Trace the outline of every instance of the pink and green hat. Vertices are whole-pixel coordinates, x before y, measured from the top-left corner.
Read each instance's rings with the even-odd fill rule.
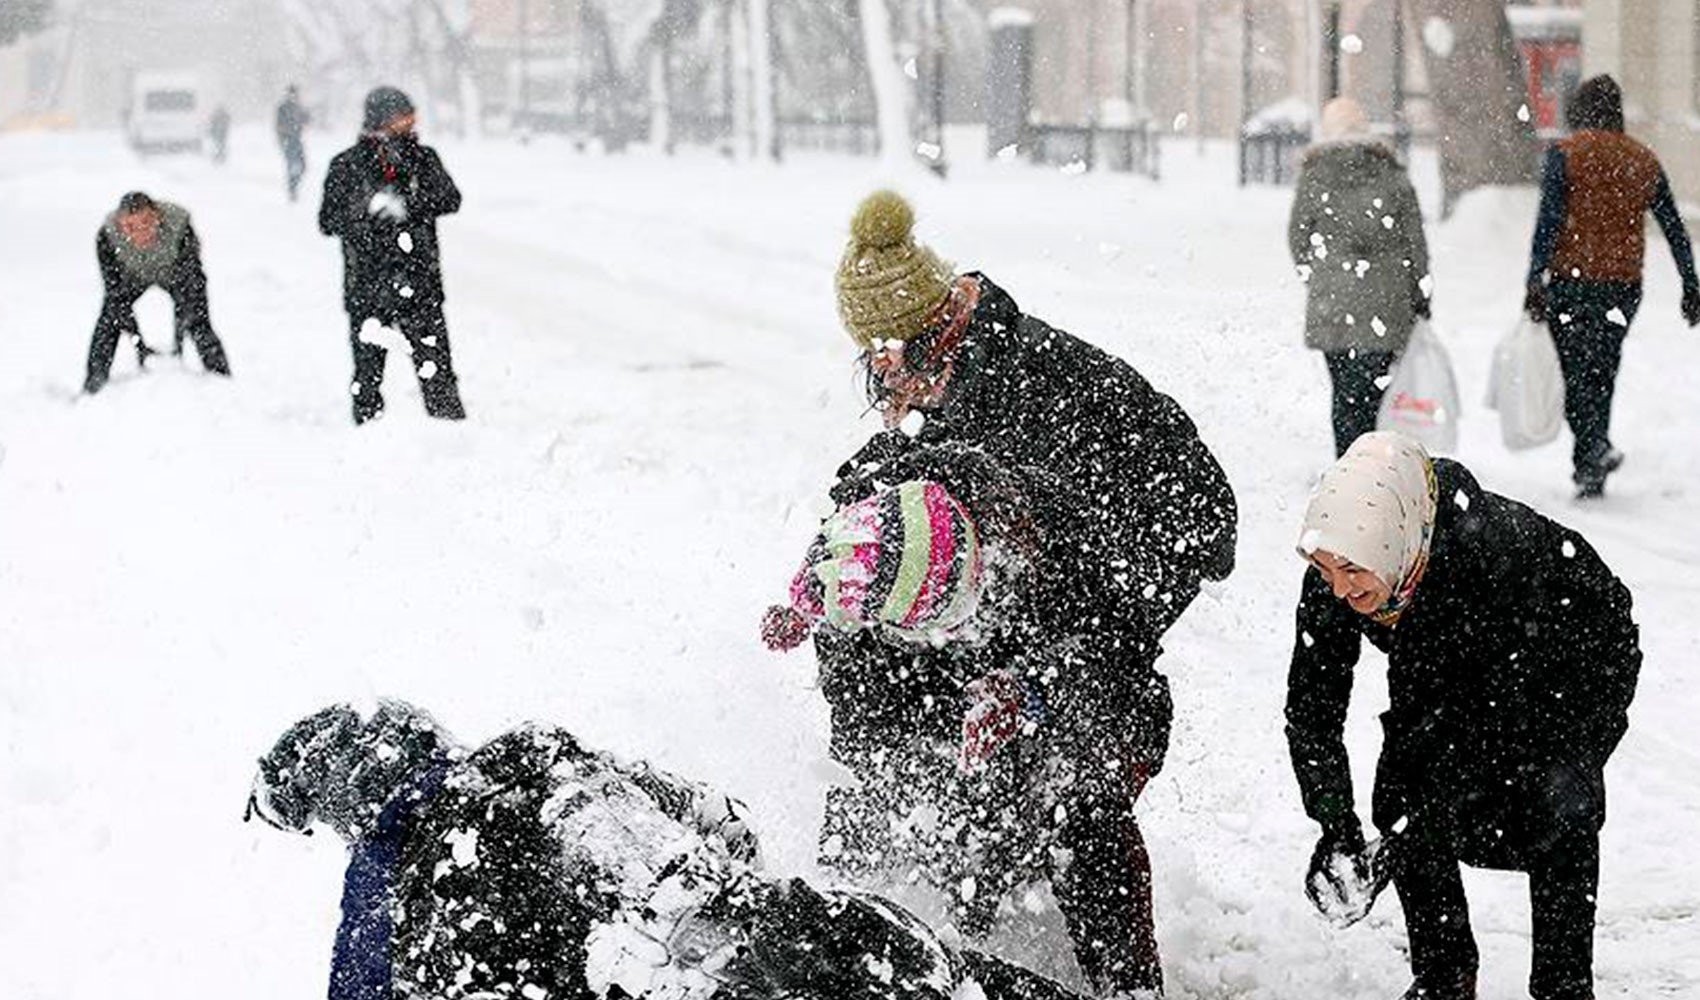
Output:
[[[843,632],[881,626],[917,639],[958,628],[975,613],[982,583],[982,556],[978,534],[966,509],[937,482],[920,480],[906,482],[839,509],[824,525],[790,588],[790,606],[770,609],[763,634],[771,648],[793,649],[821,619]]]

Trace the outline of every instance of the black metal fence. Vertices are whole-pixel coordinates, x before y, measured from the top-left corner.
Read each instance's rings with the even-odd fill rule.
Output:
[[[821,120],[787,117],[778,121],[779,145],[785,152],[804,151],[873,156],[881,152],[877,123],[866,120]]]
[[[1288,185],[1296,179],[1303,151],[1311,142],[1310,130],[1290,125],[1276,125],[1242,133],[1239,150],[1239,181],[1241,185],[1254,184]]]
[[[1028,125],[1024,153],[1035,163],[1060,166],[1078,163],[1088,170],[1102,169],[1133,173],[1155,179],[1160,177],[1161,159],[1157,132],[1147,121],[1128,126],[1074,125]]]

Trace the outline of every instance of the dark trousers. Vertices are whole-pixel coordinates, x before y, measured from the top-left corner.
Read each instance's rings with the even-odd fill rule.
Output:
[[[1341,351],[1325,353],[1332,386],[1332,418],[1337,458],[1342,455],[1360,435],[1374,431],[1388,376],[1397,355],[1390,352]]]
[[[952,981],[971,976],[988,1000],[1084,1000],[1057,984],[986,954],[965,947],[946,961],[952,966],[941,970],[936,964],[945,954],[933,932],[913,916],[875,896],[857,892],[818,891],[797,878],[772,883],[736,885],[701,911],[742,930],[737,956],[714,975],[722,986],[714,995],[732,1000],[769,1000],[778,996],[798,1000],[945,1000],[958,994],[950,982],[937,982],[932,973],[942,971]]]
[[[445,320],[440,305],[422,305],[397,315],[384,325],[397,329],[409,344],[412,364],[417,375],[427,415],[442,419],[463,419],[465,415],[452,362]],[[361,329],[367,320],[351,318],[350,340],[354,362],[354,373],[350,389],[354,419],[357,425],[375,417],[385,408],[381,387],[387,355],[386,347],[361,338]]]
[[[1598,833],[1604,810],[1603,778],[1596,772],[1561,764],[1533,772],[1461,806],[1438,835],[1418,835],[1414,822],[1412,835],[1401,836],[1391,850],[1392,880],[1405,912],[1414,979],[1435,1000],[1474,999],[1473,985],[1479,960],[1461,879],[1460,863],[1527,872],[1530,882],[1533,948],[1530,993],[1533,1000],[1592,1000],[1593,937],[1599,865]]]
[[[299,140],[285,140],[282,145],[286,168],[286,179],[288,194],[291,201],[297,200],[300,184],[306,170],[306,162],[304,148]]]
[[[1598,485],[1606,479],[1605,459],[1612,448],[1609,437],[1611,410],[1624,339],[1641,301],[1641,288],[1637,284],[1555,281],[1548,288],[1547,311],[1565,382],[1565,411],[1574,438],[1573,461],[1575,482],[1584,485]]]
[[[1128,768],[1125,794],[1097,793],[1070,802],[1060,839],[1071,855],[1068,866],[1053,879],[1053,889],[1068,927],[1078,963],[1090,983],[1101,990],[1162,992],[1163,979],[1155,932],[1150,859],[1133,810],[1150,772],[1144,765]]]
[[[126,336],[130,337],[136,348],[139,363],[144,363],[149,352],[141,338],[134,313],[134,304],[150,285],[127,287],[109,292],[104,299],[90,344],[84,390],[92,395],[107,383],[119,341]],[[165,287],[174,305],[174,352],[180,354],[185,337],[192,341],[206,371],[229,376],[230,371],[222,343],[211,328],[204,274],[196,267]]]

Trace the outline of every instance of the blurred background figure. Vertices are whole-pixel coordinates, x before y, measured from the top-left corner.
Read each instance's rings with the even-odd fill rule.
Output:
[[[1421,212],[1413,187],[1391,148],[1369,134],[1364,110],[1351,98],[1335,98],[1326,104],[1321,115],[1321,140],[1305,154],[1290,216],[1288,234],[1290,255],[1307,285],[1305,344],[1324,353],[1332,385],[1332,418],[1337,458],[1362,434],[1374,430],[1390,368],[1407,344],[1416,321],[1430,315],[1427,248]]]
[[[106,218],[97,237],[97,257],[106,294],[90,346],[84,390],[92,395],[106,384],[119,340],[128,334],[136,346],[138,363],[144,365],[151,351],[141,337],[134,314],[133,304],[151,286],[163,287],[172,298],[175,316],[174,355],[180,355],[185,335],[193,341],[205,370],[228,377],[230,373],[223,346],[210,325],[206,285],[199,244],[188,212],[179,206],[154,200],[140,190],[124,194],[117,209]]]
[[[231,121],[228,109],[223,105],[219,105],[213,112],[209,120],[209,134],[213,145],[212,158],[215,163],[223,164],[226,160],[228,149],[228,138]]]
[[[286,91],[285,97],[276,110],[276,135],[285,160],[288,193],[291,201],[297,200],[300,182],[306,170],[306,162],[303,140],[303,130],[312,117],[300,101],[299,88],[291,84]]]
[[[1612,446],[1609,435],[1611,409],[1623,343],[1641,301],[1645,251],[1644,216],[1651,211],[1670,247],[1683,285],[1682,315],[1690,326],[1700,323],[1700,292],[1689,238],[1664,168],[1652,150],[1625,134],[1621,91],[1612,76],[1600,74],[1580,84],[1567,114],[1573,134],[1548,150],[1541,186],[1541,200],[1528,274],[1525,311],[1538,322],[1548,322],[1564,373],[1566,418],[1574,434],[1573,475],[1579,500],[1603,496],[1605,478],[1621,466],[1624,455]]]

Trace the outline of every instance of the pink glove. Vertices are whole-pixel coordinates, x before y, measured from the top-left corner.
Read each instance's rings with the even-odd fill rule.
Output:
[[[762,620],[761,633],[763,641],[769,649],[782,652],[791,650],[802,644],[812,633],[814,622],[793,607],[782,605],[773,605],[768,608]]]
[[[984,770],[995,753],[1019,734],[1030,721],[1036,721],[1037,712],[1033,710],[1025,683],[1013,671],[1003,669],[990,672],[966,686],[965,692],[969,705],[964,715],[958,765],[959,772],[965,775],[974,774]]]

